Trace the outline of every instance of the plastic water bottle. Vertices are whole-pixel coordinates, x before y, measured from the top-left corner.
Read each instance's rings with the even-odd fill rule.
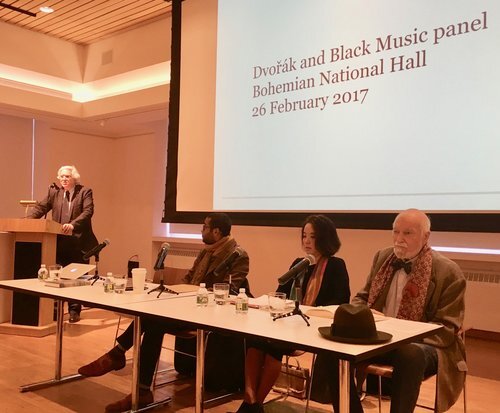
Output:
[[[200,283],[200,287],[197,293],[196,302],[197,306],[200,307],[206,307],[208,304],[208,291],[206,288],[206,284],[204,283]]]
[[[45,264],[41,264],[41,266],[39,270],[38,271],[38,277],[39,281],[45,281],[49,276],[49,272]]]
[[[241,288],[240,287],[238,296],[236,298],[235,306],[237,315],[238,314],[247,314],[248,312],[248,296],[246,295],[245,288]]]
[[[104,285],[104,292],[107,293],[113,293],[114,291],[114,280],[111,272],[108,272],[106,277],[105,277],[103,285]]]

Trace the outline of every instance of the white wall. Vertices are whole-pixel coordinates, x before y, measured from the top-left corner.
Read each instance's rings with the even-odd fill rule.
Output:
[[[31,199],[31,146],[32,122],[28,119],[14,118],[0,115],[0,169],[1,173],[0,186],[1,199],[0,206],[0,216],[20,217],[24,216],[24,210],[19,204],[19,200],[24,199]]]

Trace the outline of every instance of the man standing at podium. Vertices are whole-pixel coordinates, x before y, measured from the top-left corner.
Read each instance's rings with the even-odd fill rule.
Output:
[[[62,231],[64,235],[58,235],[57,242],[56,262],[63,266],[73,263],[89,263],[83,257],[84,253],[97,245],[98,241],[92,230],[91,220],[94,210],[92,189],[80,185],[80,175],[75,166],[61,166],[58,171],[57,176],[60,186],[54,183],[49,187],[49,191],[45,199],[37,203],[28,218],[42,218],[51,210],[53,220],[62,224]],[[69,302],[70,323],[80,321],[81,304]]]

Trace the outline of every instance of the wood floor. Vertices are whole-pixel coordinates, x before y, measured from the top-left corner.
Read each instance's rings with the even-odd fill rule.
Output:
[[[130,392],[131,370],[129,365],[124,369],[99,378],[81,380],[33,392],[19,393],[19,386],[49,379],[54,376],[54,366],[55,342],[54,335],[42,338],[34,338],[0,334],[0,413],[36,412],[51,413],[75,412],[88,413],[102,412],[107,404],[122,398]],[[65,324],[63,363],[63,375],[74,373],[78,367],[91,361],[111,348],[113,344],[118,318],[116,314],[100,310],[89,309],[83,312],[81,321],[76,324]],[[500,392],[500,381],[493,378],[500,370],[499,343],[485,343],[481,344],[468,341],[468,353],[475,354],[474,358],[469,357],[470,371],[476,375],[469,374],[467,381],[468,413],[491,413],[500,410],[498,399]],[[194,380],[185,380],[155,390],[155,400],[172,395],[172,402],[166,406],[154,409],[153,412],[194,412]],[[290,413],[304,411],[304,402],[290,397],[285,401],[278,401],[267,404],[264,410],[271,413],[277,412]],[[241,394],[233,398],[206,408],[206,412],[221,413],[235,411],[241,402]],[[432,405],[434,387],[434,381],[430,380],[422,386],[420,402]],[[378,412],[377,399],[368,396],[363,403],[365,412],[372,413]],[[332,412],[331,406],[311,402],[312,412]],[[453,413],[463,412],[463,398],[449,411]],[[172,353],[165,351],[162,357],[162,364],[169,364],[172,358]],[[383,403],[383,412],[389,412],[389,401]],[[479,356],[473,349],[479,345]],[[417,407],[416,412],[425,412]],[[277,395],[271,394],[270,399]]]

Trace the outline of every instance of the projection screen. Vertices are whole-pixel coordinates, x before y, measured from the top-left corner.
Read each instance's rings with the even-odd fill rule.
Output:
[[[198,213],[215,210],[235,212],[234,217],[248,223],[283,225],[298,220],[311,211],[331,212],[341,227],[384,228],[396,211],[414,206],[432,213],[433,225],[447,230],[496,231],[500,201],[500,162],[499,115],[497,71],[500,66],[500,3],[493,1],[382,1],[378,2],[321,0],[310,1],[226,0],[213,1],[187,0],[176,6],[182,13],[173,42],[179,41],[179,63],[179,95],[177,115],[172,97],[165,220],[192,220]],[[171,170],[175,151],[176,171]],[[175,91],[174,77],[170,90]],[[178,134],[174,129],[177,116]]]

